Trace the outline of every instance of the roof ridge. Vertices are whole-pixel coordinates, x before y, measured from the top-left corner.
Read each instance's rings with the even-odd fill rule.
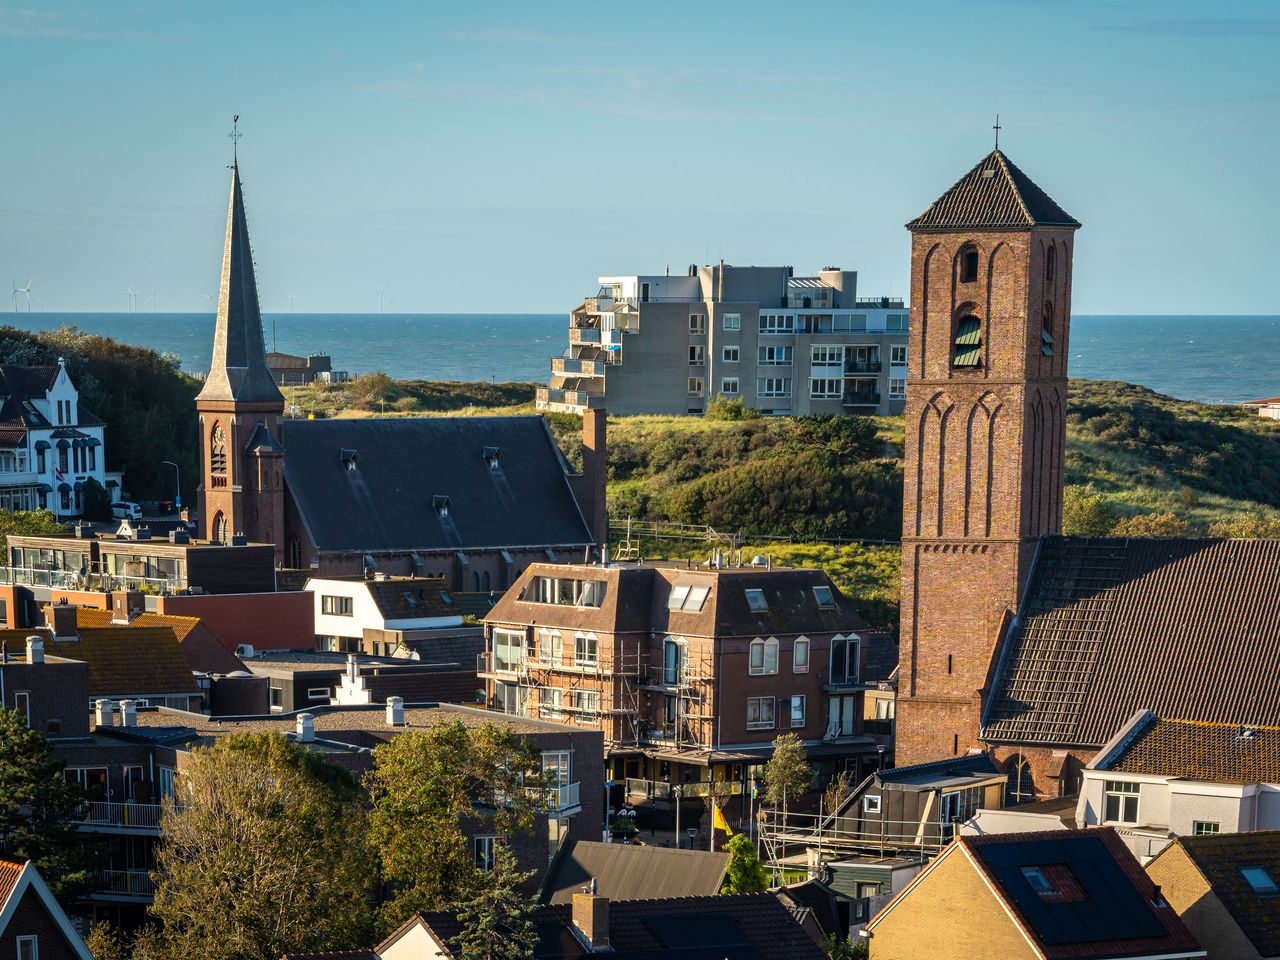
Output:
[[[1008,179],[1015,198],[1028,222],[1034,223],[1035,219],[1011,170],[1012,164],[997,146],[990,157],[994,157],[998,163],[1004,176]]]

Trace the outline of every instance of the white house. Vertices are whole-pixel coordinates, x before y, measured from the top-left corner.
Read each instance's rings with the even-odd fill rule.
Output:
[[[1076,814],[1080,826],[1113,826],[1140,860],[1146,862],[1166,846],[1173,837],[1280,829],[1280,728],[1166,719],[1145,710],[1138,712],[1095,757],[1084,770]]]
[[[403,646],[405,633],[462,626],[462,616],[454,603],[443,578],[400,578],[379,574],[371,578],[310,578],[304,588],[314,594],[316,649],[350,653],[365,652],[377,655],[407,655]]]
[[[0,507],[11,511],[48,509],[61,519],[79,516],[83,511],[83,488],[91,477],[104,487],[114,498],[119,496],[120,475],[105,472],[104,422],[80,404],[78,393],[61,358],[55,367],[0,364]]]

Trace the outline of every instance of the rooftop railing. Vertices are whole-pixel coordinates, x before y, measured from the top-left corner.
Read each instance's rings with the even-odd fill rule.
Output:
[[[185,578],[173,578],[138,576],[116,573],[83,573],[75,571],[17,567],[0,567],[0,584],[48,587],[63,589],[100,591],[133,590],[147,593],[168,594],[185,590],[188,585]]]

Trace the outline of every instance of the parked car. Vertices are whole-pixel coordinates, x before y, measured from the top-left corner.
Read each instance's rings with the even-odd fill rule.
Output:
[[[115,518],[136,520],[142,518],[142,510],[138,503],[130,501],[118,501],[112,503],[112,516]]]

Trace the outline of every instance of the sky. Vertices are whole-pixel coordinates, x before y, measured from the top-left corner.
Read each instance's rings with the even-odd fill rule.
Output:
[[[843,0],[839,2],[435,2],[44,2],[0,0],[0,88],[6,92],[0,142],[0,283],[31,284],[34,310],[124,311],[133,285],[139,309],[204,312],[218,281],[230,175],[232,115],[240,115],[239,151],[263,310],[320,312],[371,312],[383,302],[390,312],[564,313],[596,290],[598,275],[686,271],[690,263],[788,264],[804,275],[828,265],[858,270],[861,295],[908,294],[910,237],[903,226],[991,150],[997,112],[1004,152],[1085,226],[1076,237],[1075,313],[1278,314],[1272,244],[1280,209],[1280,4],[1274,0]]]

